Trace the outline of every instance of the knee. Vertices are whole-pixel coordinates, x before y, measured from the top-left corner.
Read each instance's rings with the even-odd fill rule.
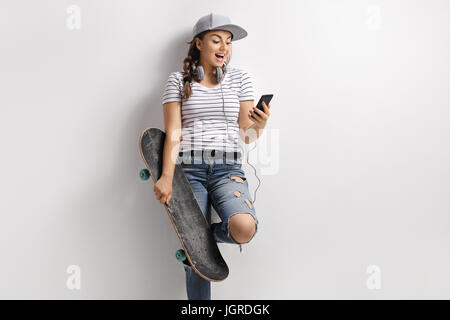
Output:
[[[229,225],[230,233],[232,237],[236,242],[241,243],[245,243],[249,242],[252,238],[256,230],[256,224],[255,220],[251,214],[247,213],[240,213],[232,216],[229,221]]]

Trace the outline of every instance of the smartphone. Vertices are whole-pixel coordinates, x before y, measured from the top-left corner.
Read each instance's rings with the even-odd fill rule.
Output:
[[[268,106],[273,97],[273,94],[264,94],[266,95],[262,95],[256,107],[257,108],[262,111],[264,112],[264,109],[262,105],[263,100],[267,107]],[[253,115],[252,118],[254,118]]]

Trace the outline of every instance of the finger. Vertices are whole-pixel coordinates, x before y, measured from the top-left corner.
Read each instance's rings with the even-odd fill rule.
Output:
[[[260,109],[255,107],[253,110],[254,112],[263,118],[266,116],[265,112],[261,110]]]
[[[267,105],[263,102],[262,103],[264,111],[267,115],[270,115],[269,108],[270,110],[270,105],[271,104]]]
[[[271,105],[269,104],[270,105],[266,105],[266,104],[264,101],[262,102],[263,108],[266,107],[269,109],[270,109]]]
[[[262,111],[257,108],[254,108],[253,112],[258,115],[261,119],[266,119],[267,115]]]
[[[252,121],[256,122],[259,122],[260,120],[259,116],[252,112],[249,113],[249,117]]]

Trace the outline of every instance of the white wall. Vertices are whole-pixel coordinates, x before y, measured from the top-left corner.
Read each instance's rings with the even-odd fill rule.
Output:
[[[144,127],[164,127],[160,97],[169,72],[180,70],[196,19],[211,12],[223,13],[248,30],[248,37],[234,43],[232,65],[248,69],[254,77],[255,95],[274,93],[268,127],[249,157],[262,180],[255,205],[260,222],[260,233],[240,252],[235,245],[219,244],[230,269],[229,279],[212,285],[212,299],[397,298],[450,298],[449,143],[450,26],[448,1],[226,1],[80,1],[35,1],[2,1],[0,11],[0,138],[1,148],[0,298],[123,299],[186,299],[184,266],[173,258],[179,243],[165,211],[153,195],[153,183],[139,181],[138,172],[143,166],[138,149],[138,138]],[[70,290],[66,285],[69,265],[80,266],[81,290]],[[70,4],[81,8],[81,30],[70,30],[66,24]],[[258,182],[250,165],[244,166],[253,194]],[[382,281],[380,289],[370,289],[373,279]],[[270,156],[258,158],[259,150]]]

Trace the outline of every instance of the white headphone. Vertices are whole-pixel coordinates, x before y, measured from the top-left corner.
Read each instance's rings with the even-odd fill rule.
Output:
[[[225,60],[224,63],[223,70],[222,72],[222,67],[216,67],[216,78],[217,82],[221,83],[227,71],[227,64],[229,60],[229,57],[226,62]],[[197,62],[193,64],[191,68],[193,73],[201,82],[204,78],[204,71],[203,66],[197,66],[198,60]]]

